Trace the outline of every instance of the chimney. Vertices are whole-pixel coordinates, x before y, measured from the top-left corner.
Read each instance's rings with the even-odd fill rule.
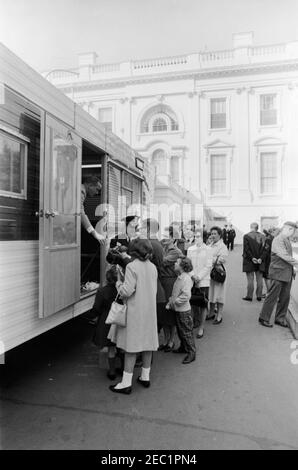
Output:
[[[82,53],[78,54],[79,67],[90,66],[88,65],[92,66],[96,65],[97,54],[94,52],[90,52],[86,53]]]
[[[97,55],[95,52],[90,52],[88,53],[82,53],[78,54],[79,69],[80,79],[87,80],[91,80],[92,68],[96,63]]]

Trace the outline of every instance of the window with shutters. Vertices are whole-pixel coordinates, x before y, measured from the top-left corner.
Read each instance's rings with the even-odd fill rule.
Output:
[[[210,128],[213,129],[219,129],[226,128],[227,126],[227,111],[226,98],[212,98],[210,101]]]
[[[277,110],[277,94],[263,94],[261,95],[260,96],[260,125],[263,126],[268,126],[277,125],[278,121]]]
[[[216,154],[210,156],[210,195],[226,195],[227,191],[227,173],[226,162],[227,156],[224,154],[220,155]]]
[[[104,108],[100,108],[98,112],[98,118],[99,122],[103,124],[108,131],[112,131],[112,107],[102,107]]]

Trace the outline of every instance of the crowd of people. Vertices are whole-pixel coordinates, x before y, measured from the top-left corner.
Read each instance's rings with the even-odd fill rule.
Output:
[[[276,325],[287,328],[288,324],[286,320],[290,298],[290,294],[292,283],[298,269],[298,260],[293,255],[291,240],[292,240],[298,228],[298,224],[287,220],[283,225],[281,229],[264,230],[263,234],[257,230],[259,229],[257,222],[250,225],[251,231],[243,236],[243,272],[245,272],[247,277],[247,292],[243,300],[252,302],[254,290],[254,279],[256,282],[256,299],[260,302],[264,299],[259,318],[259,322],[262,326],[272,328],[271,316],[276,306],[274,322]],[[263,294],[263,279],[268,293]]]
[[[114,381],[120,372],[122,376],[121,381],[109,387],[114,393],[130,394],[132,390],[132,379],[136,360],[141,364],[141,373],[137,380],[139,384],[145,387],[150,387],[150,373],[153,351],[159,350],[167,353],[184,354],[182,364],[189,364],[196,359],[196,340],[204,336],[205,321],[212,320],[213,326],[222,323],[226,286],[224,265],[229,251],[222,238],[223,231],[219,226],[212,227],[207,237],[203,230],[192,224],[172,224],[164,229],[160,240],[158,236],[160,224],[154,219],[146,219],[140,222],[137,216],[127,216],[125,220],[126,230],[111,240],[107,256],[109,267],[106,274],[106,285],[98,289],[92,313],[98,317],[94,341],[99,348],[108,348],[108,377]],[[125,327],[114,324],[110,325],[105,323],[112,304],[116,298],[127,306]],[[116,369],[117,357],[120,358],[121,367]]]
[[[164,229],[160,240],[158,220],[150,218],[140,221],[138,216],[131,215],[125,218],[125,230],[111,240],[106,259],[109,267],[106,273],[106,285],[98,289],[92,312],[98,319],[93,341],[100,349],[107,348],[109,368],[107,374],[109,379],[116,380],[118,373],[122,376],[121,381],[109,387],[113,393],[131,394],[134,368],[137,361],[141,367],[141,373],[137,380],[142,387],[149,387],[153,351],[160,350],[166,353],[185,354],[182,364],[189,364],[195,361],[197,348],[195,339],[203,338],[205,322],[211,320],[214,326],[222,323],[226,292],[226,273],[225,266],[229,251],[233,251],[236,232],[232,225],[225,225],[223,229],[215,225],[208,231],[205,225],[201,229],[194,224],[173,223]],[[242,269],[247,278],[247,289],[244,301],[252,302],[255,289],[257,302],[264,300],[258,322],[263,326],[272,328],[271,317],[276,306],[274,323],[283,327],[288,327],[286,319],[292,282],[298,268],[298,260],[293,257],[291,241],[298,228],[298,224],[288,220],[280,229],[273,228],[259,232],[258,223],[251,223],[250,232],[243,236],[243,262]],[[82,226],[101,244],[106,243],[106,237],[94,229],[84,211],[84,202],[87,195],[91,196],[100,192],[101,184],[98,178],[88,177],[82,186]],[[106,324],[111,308],[115,301],[125,306],[126,325]],[[121,368],[116,368],[116,357],[120,358]],[[264,283],[266,287],[266,294],[262,293]]]

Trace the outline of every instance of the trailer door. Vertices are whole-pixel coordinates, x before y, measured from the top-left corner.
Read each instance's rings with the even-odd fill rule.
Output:
[[[41,181],[43,189],[43,194],[41,198],[40,257],[39,317],[47,317],[75,303],[80,297],[80,222],[81,162],[81,140],[73,131],[50,116],[46,116],[44,143],[45,143],[44,160],[41,172]]]

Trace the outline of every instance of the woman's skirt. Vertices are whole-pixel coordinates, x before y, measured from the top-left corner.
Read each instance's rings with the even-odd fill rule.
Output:
[[[219,283],[211,279],[210,282],[209,295],[209,299],[210,303],[220,303],[224,304],[225,302],[226,280],[224,283]]]

